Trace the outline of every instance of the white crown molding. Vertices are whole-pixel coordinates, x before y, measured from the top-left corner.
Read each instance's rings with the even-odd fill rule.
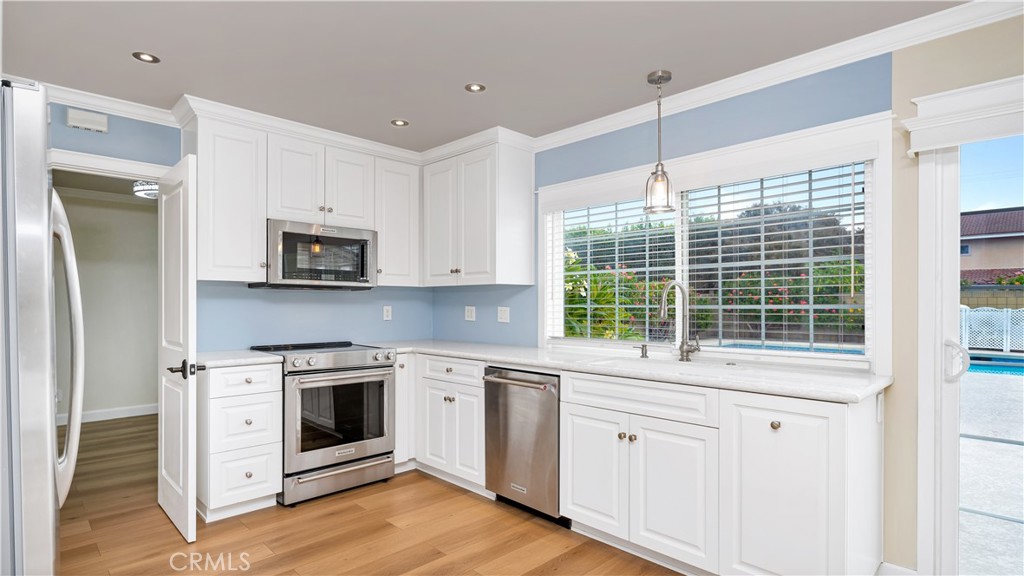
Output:
[[[48,169],[57,169],[81,173],[127,179],[135,179],[156,180],[164,176],[170,168],[169,166],[140,162],[59,149],[48,149]]]
[[[178,128],[179,126],[174,116],[170,111],[150,106],[54,85],[45,85],[49,102],[75,107],[146,122]]]
[[[663,98],[663,115],[670,115],[851,63],[1023,14],[1024,6],[1019,2],[975,1],[924,17],[804,54],[687,91]],[[655,118],[651,102],[539,137],[534,140],[536,153],[649,121]]]
[[[1024,75],[1009,78],[917,98],[911,101],[917,106],[917,117],[903,120],[902,124],[910,132],[910,147],[907,153],[911,158],[921,152],[962,145],[967,143],[1012,136],[1024,133]]]
[[[425,151],[420,156],[420,162],[424,165],[432,163],[489,145],[497,143],[506,144],[532,153],[534,151],[533,138],[502,127],[495,127],[462,138]]]
[[[195,116],[218,119],[260,130],[265,130],[336,147],[408,163],[420,164],[422,155],[417,152],[284,119],[204,99],[186,94],[173,107],[172,112],[181,126],[186,126]]]
[[[157,206],[157,201],[138,197],[133,195],[82,189],[67,187],[55,187],[62,198],[116,204],[121,204],[150,207],[155,210]]]

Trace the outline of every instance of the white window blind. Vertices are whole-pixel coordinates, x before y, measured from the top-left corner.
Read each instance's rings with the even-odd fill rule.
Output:
[[[690,290],[691,328],[706,346],[863,354],[865,339],[865,204],[871,164],[861,162],[682,192],[680,214],[644,215],[641,199],[547,214],[545,222],[546,258],[546,330],[548,337],[625,340],[678,341],[674,306],[670,307],[667,321],[657,317],[660,293],[668,279],[685,278]]]
[[[687,278],[691,292],[692,328],[698,331],[704,342],[711,345],[864,354],[865,333],[864,292],[865,221],[865,163],[856,163],[689,191],[683,195],[687,225]]]

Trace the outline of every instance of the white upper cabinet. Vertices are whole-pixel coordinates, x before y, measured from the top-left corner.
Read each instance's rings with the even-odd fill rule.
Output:
[[[534,247],[533,154],[516,146],[499,142],[424,166],[424,242],[423,246],[424,282],[425,286],[504,284],[532,284]]]
[[[325,211],[324,223],[328,225],[367,229],[375,229],[375,192],[374,157],[370,155],[327,146],[324,201]]]
[[[420,286],[420,259],[419,255],[420,237],[420,168],[414,165],[378,158],[375,162],[376,173],[375,216],[378,235],[378,259],[377,282],[383,286]]]
[[[328,146],[292,137],[271,133],[268,142],[268,206],[267,213],[269,218],[365,229],[375,229],[375,193],[374,156]]]
[[[197,224],[197,279],[202,280],[257,282],[266,280],[267,156],[267,132],[216,120],[203,118],[186,126],[186,153],[194,152],[188,144],[193,143],[198,157]]]
[[[268,163],[267,214],[268,218],[313,223],[323,223],[324,215],[324,181],[325,149],[323,145],[272,133],[268,137],[268,147],[269,159]]]

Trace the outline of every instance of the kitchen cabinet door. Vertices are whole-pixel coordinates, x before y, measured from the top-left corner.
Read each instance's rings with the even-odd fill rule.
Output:
[[[395,372],[395,441],[394,458],[396,465],[408,461],[412,456],[412,452],[415,447],[413,435],[414,429],[413,378],[414,372],[412,364],[413,355],[408,354],[399,354],[396,359]]]
[[[371,230],[375,228],[375,202],[374,157],[370,155],[327,146],[326,154],[325,193],[324,197],[325,213],[324,224],[329,225]]]
[[[382,286],[421,286],[420,271],[420,167],[408,164],[379,158],[375,161],[376,203],[376,229],[378,233],[378,284]]]
[[[449,469],[451,460],[449,435],[453,426],[449,424],[450,415],[449,386],[445,382],[429,379],[420,379],[417,402],[419,407],[417,422],[418,433],[417,438],[417,460],[443,470]]]
[[[457,219],[458,184],[457,159],[453,158],[428,165],[423,168],[423,282],[425,286],[443,286],[456,284],[458,278],[455,272],[456,265]]]
[[[729,391],[721,391],[721,491],[720,568],[722,574],[844,574],[845,523],[845,406],[832,403]]]
[[[560,513],[565,517],[623,539],[629,538],[629,444],[626,438],[629,430],[629,414],[562,402],[560,410]]]
[[[197,251],[197,279],[204,280],[255,282],[266,281],[267,233],[267,132],[216,120],[201,119],[198,128]]]
[[[713,573],[718,570],[718,431],[712,428],[635,415],[630,415],[630,498],[630,541]]]
[[[494,284],[496,279],[495,251],[496,233],[496,173],[497,145],[493,145],[458,156],[458,172],[460,183],[460,191],[458,207],[456,248],[457,256],[455,260],[460,271],[457,275],[460,284]]]
[[[267,218],[313,223],[323,223],[324,215],[324,181],[325,149],[323,145],[272,133],[268,135],[267,198]]]
[[[453,383],[449,385],[450,395],[453,399],[449,404],[453,415],[450,419],[452,446],[451,472],[478,485],[485,485],[485,427],[484,388],[470,385]]]

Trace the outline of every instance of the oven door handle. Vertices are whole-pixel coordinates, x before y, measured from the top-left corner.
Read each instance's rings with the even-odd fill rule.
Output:
[[[363,372],[349,374],[331,375],[306,378],[297,378],[295,388],[300,389],[318,387],[314,384],[333,381],[356,380],[370,380],[378,378],[386,378],[393,375],[393,370],[385,371]]]
[[[344,473],[346,473],[384,464],[392,461],[393,456],[389,454],[385,457],[381,459],[367,462],[354,466],[305,477],[297,477],[296,482],[300,484],[307,482],[314,481]]]

